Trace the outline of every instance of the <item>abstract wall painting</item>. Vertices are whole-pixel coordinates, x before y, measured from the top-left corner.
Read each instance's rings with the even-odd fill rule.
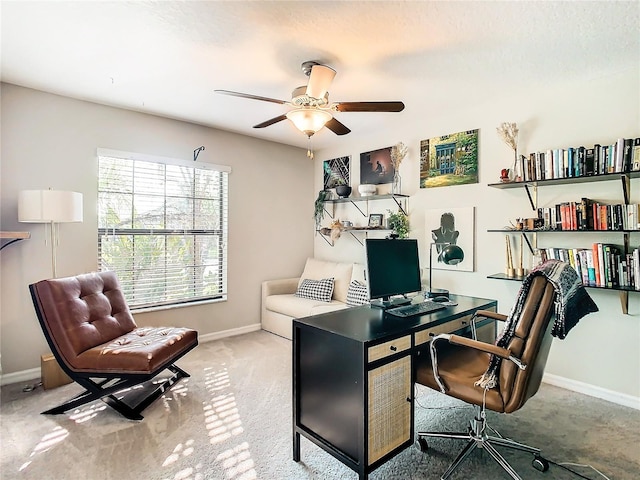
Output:
[[[323,170],[324,188],[325,190],[333,188],[340,185],[350,185],[350,156],[341,157],[323,161]]]

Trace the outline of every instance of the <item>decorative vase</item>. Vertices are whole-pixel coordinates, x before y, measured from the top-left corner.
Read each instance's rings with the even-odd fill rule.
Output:
[[[401,178],[398,172],[396,170],[394,173],[391,192],[393,194],[401,194]]]
[[[509,180],[510,182],[517,181],[519,176],[518,171],[518,159],[517,150],[514,150],[514,158],[513,163],[510,169],[509,170]]]
[[[347,185],[340,185],[336,187],[336,194],[341,198],[348,198],[352,191],[352,187],[351,187]]]
[[[363,184],[359,185],[358,190],[361,196],[371,196],[376,194],[377,190],[377,186],[372,184]]]

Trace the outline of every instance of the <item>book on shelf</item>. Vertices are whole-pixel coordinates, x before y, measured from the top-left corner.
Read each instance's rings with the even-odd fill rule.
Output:
[[[615,146],[615,165],[614,172],[617,173],[623,171],[624,164],[623,160],[624,156],[624,138],[619,138]]]
[[[640,138],[635,138],[633,143],[632,154],[632,163],[631,170],[634,171],[640,171]]]
[[[568,263],[576,272],[584,286],[620,289],[619,288],[640,290],[640,248],[636,248],[627,253],[623,253],[622,248],[616,245],[603,243],[593,243],[591,248],[568,248],[546,247],[541,249],[544,259],[554,259]]]
[[[527,156],[521,155],[518,159],[518,166],[521,173],[519,181],[527,182],[531,181],[566,178],[590,176],[614,173],[622,173],[636,171],[640,171],[640,137],[636,138],[619,138],[610,144],[604,144],[596,143],[590,147],[581,146],[547,149],[543,151],[533,152]]]

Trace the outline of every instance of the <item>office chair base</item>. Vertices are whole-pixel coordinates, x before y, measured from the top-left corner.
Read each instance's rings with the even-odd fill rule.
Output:
[[[459,432],[418,432],[417,446],[423,453],[429,449],[427,441],[424,437],[446,438],[467,440],[467,444],[441,477],[442,480],[448,479],[460,464],[477,448],[482,448],[515,480],[523,480],[497,450],[495,446],[510,448],[532,453],[534,457],[532,466],[543,473],[549,469],[549,462],[540,455],[540,450],[505,438],[487,435],[485,431],[487,427],[484,412],[480,407],[476,407],[476,415],[470,423],[469,431],[465,433]]]

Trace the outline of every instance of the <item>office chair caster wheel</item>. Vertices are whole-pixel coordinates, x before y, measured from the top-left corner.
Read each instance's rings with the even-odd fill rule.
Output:
[[[427,441],[424,437],[419,437],[416,442],[416,448],[418,448],[423,453],[428,451],[429,447]]]
[[[546,459],[542,458],[544,457],[536,456],[532,462],[532,466],[536,469],[542,472],[544,472],[548,471],[549,467],[549,463]]]

